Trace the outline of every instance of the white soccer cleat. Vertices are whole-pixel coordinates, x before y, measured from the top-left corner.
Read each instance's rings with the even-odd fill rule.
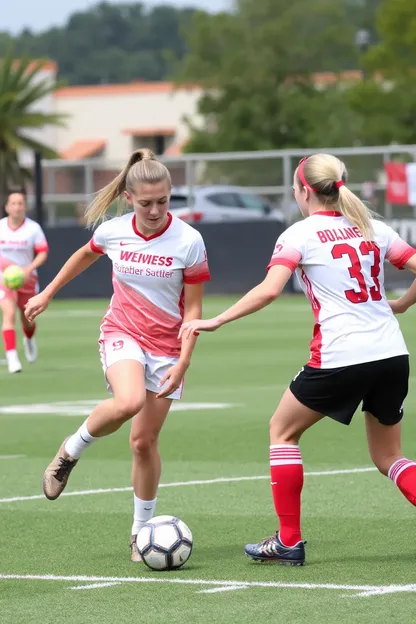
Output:
[[[6,356],[8,368],[9,373],[13,374],[16,373],[21,372],[22,368],[17,352],[15,350],[6,352]]]
[[[24,342],[24,351],[26,359],[29,363],[32,363],[36,361],[38,355],[38,351],[36,341],[34,337],[28,339],[25,335],[23,342]]]

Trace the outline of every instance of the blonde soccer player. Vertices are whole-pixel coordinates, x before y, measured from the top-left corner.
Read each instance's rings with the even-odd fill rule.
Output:
[[[366,206],[346,186],[347,172],[343,162],[329,154],[316,154],[302,160],[295,171],[293,185],[294,195],[304,218],[287,229],[277,240],[265,280],[227,310],[213,319],[185,322],[180,333],[183,340],[201,331],[214,331],[222,325],[262,309],[278,297],[295,270],[311,306],[315,320],[309,360],[293,378],[270,422],[270,468],[272,493],[280,530],[269,538],[245,546],[245,553],[252,559],[290,565],[302,565],[305,561],[305,549],[301,531],[301,494],[303,486],[303,468],[299,440],[304,432],[326,416],[347,426],[360,404],[364,413],[370,456],[380,472],[391,479],[411,504],[416,505],[416,463],[404,457],[401,448],[401,425],[404,401],[408,392],[409,364],[408,351],[397,321],[385,297],[383,264],[386,259],[399,269],[406,268],[416,273],[416,250],[401,239],[395,231],[383,222],[372,217]],[[405,301],[391,304],[398,312],[416,297],[416,285]],[[276,309],[276,322],[280,312]]]
[[[34,362],[37,358],[38,351],[35,336],[36,324],[25,317],[24,308],[29,299],[39,292],[37,269],[46,262],[48,255],[48,246],[45,235],[39,224],[26,216],[27,210],[25,196],[22,192],[12,192],[8,196],[5,208],[8,217],[0,219],[0,307],[2,314],[2,332],[3,342],[9,373],[21,373],[22,367],[17,351],[16,328],[16,314],[19,310],[22,325],[25,357],[28,362]],[[15,291],[6,287],[1,277],[4,270],[10,265],[16,265],[22,267],[25,278],[23,286]]]
[[[44,474],[43,485],[45,496],[52,500],[57,499],[66,486],[70,473],[83,453],[96,441],[116,431],[127,421],[131,421],[130,445],[133,455],[132,481],[134,492],[134,515],[130,544],[132,561],[140,561],[135,537],[142,525],[153,516],[161,470],[161,461],[158,450],[158,437],[172,402],[181,398],[185,373],[190,363],[196,339],[180,341],[177,337],[181,322],[201,317],[204,282],[210,279],[204,242],[199,232],[168,212],[171,189],[171,179],[168,169],[156,159],[149,149],[134,151],[123,171],[99,193],[87,210],[87,222],[92,226],[103,220],[113,201],[124,196],[133,209],[122,216],[105,221],[96,229],[90,242],[74,253],[51,283],[27,304],[26,315],[30,321],[46,309],[50,301],[60,289],[105,254],[112,260],[114,293],[100,328],[100,356],[107,383],[114,397],[100,403],[76,432],[64,441]]]

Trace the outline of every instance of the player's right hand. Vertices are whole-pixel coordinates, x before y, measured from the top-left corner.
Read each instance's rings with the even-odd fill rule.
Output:
[[[29,299],[29,300],[25,307],[25,315],[28,320],[32,321],[48,307],[50,299],[45,292],[41,292],[33,297]]]

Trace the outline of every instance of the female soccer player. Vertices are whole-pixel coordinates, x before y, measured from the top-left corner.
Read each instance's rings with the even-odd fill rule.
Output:
[[[227,310],[213,319],[185,322],[179,334],[185,339],[201,331],[214,331],[222,325],[260,310],[276,299],[295,270],[305,293],[311,304],[315,320],[309,361],[294,378],[284,394],[270,423],[270,459],[272,491],[276,513],[280,522],[279,532],[273,536],[256,544],[247,544],[244,551],[251,559],[262,561],[270,560],[289,565],[302,565],[306,559],[300,526],[301,494],[303,483],[303,471],[299,440],[304,431],[326,416],[348,426],[360,402],[365,415],[368,444],[371,458],[381,473],[391,478],[409,501],[416,506],[416,463],[403,457],[401,449],[401,423],[404,400],[407,394],[409,371],[408,352],[398,324],[385,297],[383,261],[387,259],[398,268],[405,267],[416,273],[416,251],[401,239],[389,226],[373,218],[363,203],[346,186],[346,166],[335,157],[325,154],[316,154],[302,160],[294,173],[294,196],[305,219],[292,225],[279,237],[270,262],[266,279]]]
[[[184,374],[189,366],[196,339],[180,342],[178,335],[182,320],[188,321],[201,316],[203,284],[210,277],[203,240],[199,232],[168,212],[171,183],[170,171],[145,148],[133,153],[123,171],[99,193],[86,212],[88,224],[93,225],[102,220],[111,204],[123,194],[134,211],[104,222],[96,229],[90,242],[74,253],[51,283],[38,295],[30,300],[26,308],[27,318],[31,321],[44,310],[57,292],[105,253],[112,260],[114,293],[100,328],[100,355],[107,383],[114,396],[98,405],[77,432],[64,441],[55,457],[44,473],[43,487],[46,498],[55,500],[64,489],[70,474],[81,455],[93,442],[116,431],[127,421],[132,419],[130,441],[133,458],[134,519],[131,535],[131,557],[133,561],[141,560],[136,545],[136,536],[141,526],[153,516],[161,470],[161,462],[158,450],[158,437],[173,399],[181,399]]]
[[[28,362],[34,362],[37,358],[37,345],[34,337],[36,324],[28,320],[24,314],[24,308],[29,299],[39,291],[37,268],[44,264],[48,255],[48,245],[44,234],[38,223],[26,217],[26,203],[24,194],[20,192],[12,192],[8,196],[5,208],[8,216],[0,220],[0,277],[3,270],[11,265],[17,265],[23,268],[25,276],[24,286],[16,290],[9,290],[0,278],[0,308],[2,312],[2,335],[9,373],[21,372],[22,368],[16,348],[16,335],[15,326],[16,309],[20,310],[21,322],[24,335],[24,352]]]

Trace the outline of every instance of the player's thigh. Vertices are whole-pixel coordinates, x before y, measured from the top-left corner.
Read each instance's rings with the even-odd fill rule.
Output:
[[[20,289],[16,290],[16,298],[17,306],[23,313],[25,308],[25,307],[29,300],[37,294],[39,293],[39,284],[36,280],[32,280],[27,284],[26,284]]]
[[[281,400],[270,422],[270,440],[271,444],[287,443],[297,443],[301,435],[310,427],[323,418],[320,413],[304,405],[297,399],[289,388],[288,388],[283,395]]]
[[[365,417],[368,446],[371,458],[375,465],[386,475],[388,470],[394,461],[401,456],[401,422],[391,425],[384,425],[374,416],[370,413],[366,411]]]
[[[145,358],[143,352],[140,347],[133,339],[128,336],[122,335],[100,338],[100,355],[103,369],[108,385],[108,390],[112,392],[115,398],[119,401],[126,402],[136,405],[137,409],[136,412],[142,409],[146,399],[145,380]]]
[[[167,398],[156,398],[156,394],[147,390],[145,404],[138,414],[135,415],[131,423],[131,427],[130,440],[133,446],[139,440],[145,440],[151,443],[156,443],[171,406],[172,400]]]

